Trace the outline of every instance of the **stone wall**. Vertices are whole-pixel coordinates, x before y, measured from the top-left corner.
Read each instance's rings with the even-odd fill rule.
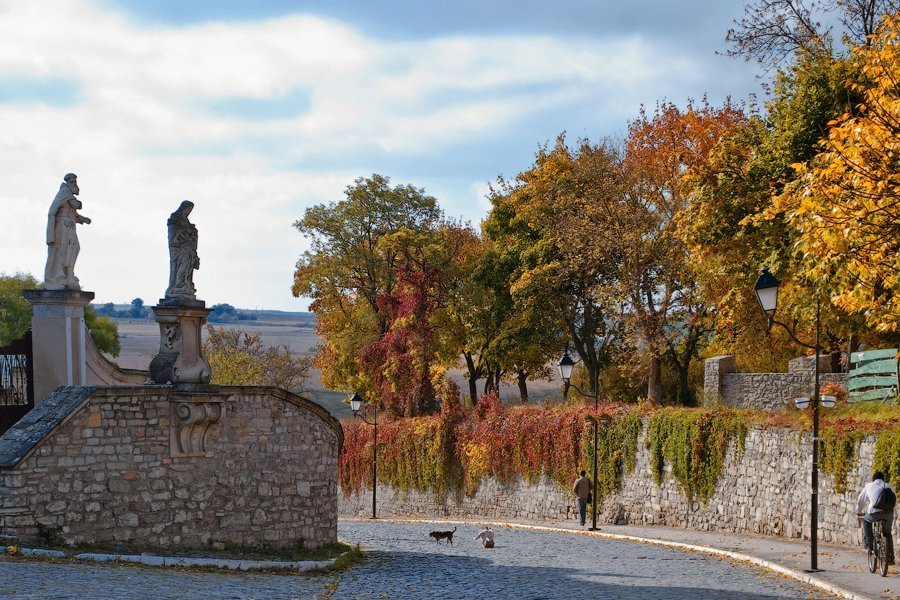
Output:
[[[279,389],[258,387],[207,387],[183,394],[171,386],[94,387],[60,388],[0,438],[0,534],[15,534],[26,541],[36,539],[39,525],[55,530],[66,544],[126,544],[142,547],[207,547],[218,542],[251,546],[265,543],[275,547],[292,546],[301,540],[310,548],[337,540],[337,464],[343,436],[339,423],[320,405]]]
[[[690,502],[674,479],[668,476],[660,487],[653,482],[649,454],[641,437],[635,470],[626,475],[619,492],[603,500],[598,508],[600,522],[671,526],[706,531],[745,532],[808,539],[810,506],[811,436],[779,428],[751,430],[746,439],[746,450],[736,462],[733,448],[729,449],[725,470],[719,480],[716,493],[707,503]],[[471,498],[459,493],[437,498],[430,494],[411,493],[405,496],[381,485],[378,490],[378,509],[380,517],[401,516],[460,518],[495,520],[515,519],[563,521],[576,519],[577,507],[570,491],[546,480],[530,485],[520,481],[505,484],[490,479],[483,482]],[[819,541],[844,544],[858,544],[861,535],[855,514],[856,492],[870,479],[875,439],[869,438],[861,444],[858,462],[850,472],[847,492],[835,493],[832,479],[820,471],[819,484]],[[372,495],[368,492],[359,495],[341,496],[340,513],[344,516],[370,516]]]
[[[707,359],[704,363],[704,399],[708,402],[720,402],[725,405],[740,408],[752,408],[764,410],[779,410],[791,404],[796,396],[812,396],[814,385],[815,366],[813,357],[800,357],[789,362],[789,373],[737,373],[734,357],[725,355]],[[842,384],[846,388],[848,375],[843,373],[830,373],[831,365],[830,356],[822,355],[820,359],[820,384],[831,381]]]
[[[88,333],[85,333],[85,354],[87,374],[86,382],[88,386],[127,385],[143,384],[149,382],[149,372],[133,369],[123,369],[102,354]]]

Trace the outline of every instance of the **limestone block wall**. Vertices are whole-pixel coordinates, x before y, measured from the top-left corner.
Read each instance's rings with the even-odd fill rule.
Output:
[[[704,394],[706,402],[720,402],[728,406],[739,408],[752,408],[764,410],[779,410],[790,404],[796,396],[811,396],[814,386],[814,357],[803,357],[790,361],[788,373],[737,373],[733,355],[708,358],[704,364]],[[830,373],[830,357],[823,355],[820,358],[820,383],[831,381],[847,386],[847,373]]]
[[[39,524],[57,530],[65,544],[113,543],[144,547],[206,547],[215,542],[248,545],[292,546],[302,540],[308,548],[337,540],[337,466],[343,435],[339,424],[322,406],[274,387],[227,387],[195,394],[178,394],[171,385],[92,388],[60,388],[0,439],[0,533],[15,534],[26,540],[36,538]]]
[[[706,531],[745,532],[796,538],[809,538],[811,443],[810,436],[783,429],[752,429],[747,436],[745,453],[736,461],[733,447],[714,495],[707,503],[690,501],[675,480],[668,476],[659,487],[653,482],[649,453],[640,439],[635,470],[626,475],[619,491],[600,502],[598,519],[603,523],[627,522],[632,524],[661,525]],[[459,493],[437,498],[430,494],[403,494],[382,486],[377,489],[379,517],[398,516],[461,518],[494,520],[515,519],[562,521],[576,519],[577,507],[571,492],[548,480],[529,485],[521,480],[508,483],[490,480],[482,482],[475,494],[469,497]],[[834,493],[832,479],[820,471],[818,540],[840,544],[858,544],[861,537],[855,514],[856,493],[871,476],[871,465],[874,453],[874,438],[861,443],[858,461],[850,473],[847,493]],[[371,512],[371,493],[340,497],[340,513],[344,516],[369,516]]]

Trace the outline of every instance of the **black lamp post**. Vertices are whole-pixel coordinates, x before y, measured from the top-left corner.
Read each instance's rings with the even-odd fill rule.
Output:
[[[588,529],[592,531],[600,530],[597,526],[598,480],[598,460],[597,456],[598,440],[598,422],[596,418],[593,421],[593,458],[592,481],[593,492],[592,493],[592,526]],[[558,370],[561,377],[566,384],[572,386],[583,396],[588,397],[593,399],[595,413],[598,409],[598,384],[593,386],[594,390],[592,394],[586,394],[575,384],[570,381],[573,370],[576,363],[572,360],[567,351],[559,361],[558,366]],[[609,421],[609,415],[600,415],[600,420],[602,420],[604,427],[608,425]]]
[[[353,395],[350,399],[350,406],[355,417],[361,418],[364,422],[373,426],[372,472],[372,519],[376,519],[377,466],[377,415],[378,409],[377,405],[373,405],[373,421],[368,421],[359,411],[366,400],[357,393],[355,391]]]
[[[782,326],[793,341],[799,345],[813,350],[815,354],[813,409],[813,437],[811,491],[810,539],[811,545],[810,572],[818,572],[817,562],[818,486],[819,411],[820,403],[819,365],[820,345],[820,303],[817,295],[815,326],[815,344],[807,344],[797,339],[793,330],[785,324],[775,320],[774,316],[777,306],[777,299],[780,281],[771,274],[768,267],[764,267],[754,287],[755,292],[761,309],[767,318],[769,329],[774,324]]]

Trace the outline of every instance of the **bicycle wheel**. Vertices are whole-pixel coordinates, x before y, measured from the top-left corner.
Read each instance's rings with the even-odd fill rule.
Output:
[[[878,568],[878,563],[879,549],[878,544],[881,539],[880,523],[876,522],[872,524],[872,533],[870,543],[870,547],[867,552],[867,560],[869,569],[871,573],[875,573]]]
[[[878,546],[878,559],[881,577],[885,577],[887,575],[889,567],[887,558],[887,546],[885,538],[879,527]]]

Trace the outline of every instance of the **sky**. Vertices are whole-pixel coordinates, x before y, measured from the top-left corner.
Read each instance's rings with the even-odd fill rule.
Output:
[[[291,296],[294,266],[308,243],[292,225],[312,205],[339,201],[353,180],[379,172],[398,184],[413,184],[436,198],[447,215],[478,225],[488,212],[487,186],[500,175],[511,178],[531,165],[537,148],[566,130],[569,139],[621,138],[640,109],[665,99],[680,105],[706,95],[713,104],[763,95],[757,65],[723,56],[725,32],[744,10],[737,0],[531,1],[267,0],[0,0],[0,205],[5,226],[0,237],[0,273],[28,272],[43,278],[47,210],[66,172],[77,173],[85,215],[93,222],[78,228],[81,250],[75,270],[84,290],[95,292],[96,302],[128,303],[137,296],[154,305],[168,284],[167,218],[185,198],[196,204],[190,219],[198,227],[201,264],[193,279],[200,299],[250,309],[307,310],[309,299]]]

